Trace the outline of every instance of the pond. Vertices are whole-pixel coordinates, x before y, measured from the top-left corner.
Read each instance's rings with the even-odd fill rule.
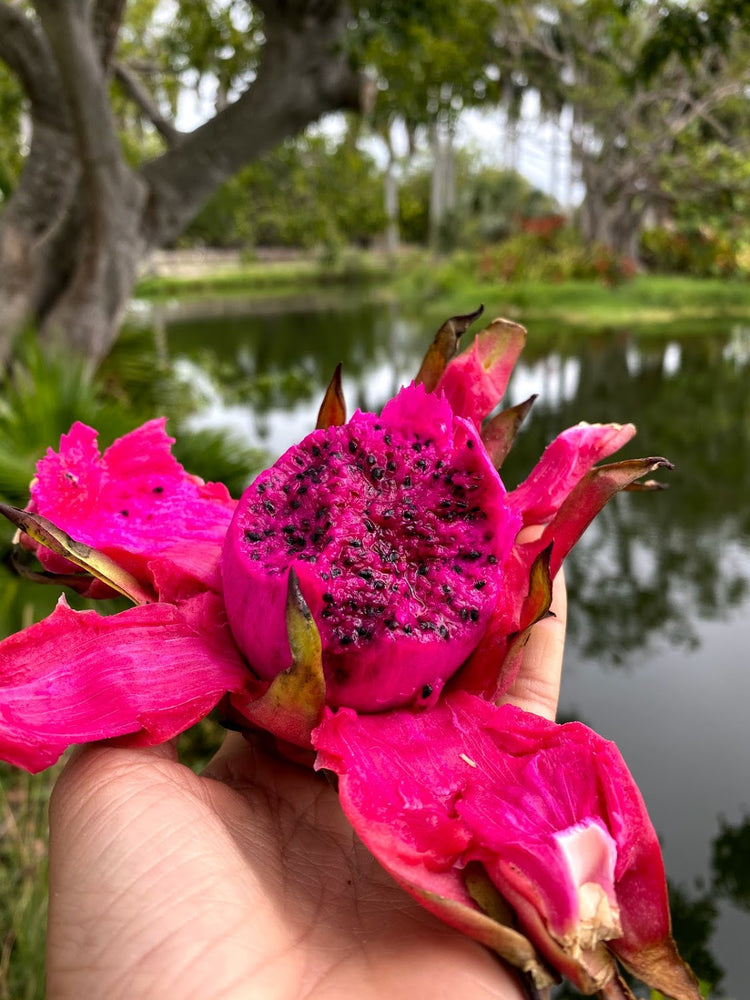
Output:
[[[675,463],[667,492],[619,495],[586,533],[567,563],[570,617],[560,717],[578,718],[617,742],[641,788],[662,843],[673,896],[676,935],[684,954],[702,977],[719,984],[713,995],[739,999],[747,995],[744,965],[750,934],[750,732],[746,719],[750,687],[750,329],[734,325],[708,334],[687,329],[664,337],[640,335],[621,329],[576,335],[575,331],[533,330],[505,397],[510,405],[540,393],[502,473],[510,488],[523,479],[547,443],[562,429],[581,420],[636,422],[639,435],[619,457],[665,455]],[[191,317],[189,309],[165,307],[152,316],[160,359],[204,400],[191,422],[194,428],[221,428],[266,451],[270,461],[313,427],[321,397],[336,364],[342,361],[348,408],[378,409],[412,375],[437,323],[405,319],[395,307],[381,304],[301,303],[247,312],[241,301],[222,304],[219,315]]]

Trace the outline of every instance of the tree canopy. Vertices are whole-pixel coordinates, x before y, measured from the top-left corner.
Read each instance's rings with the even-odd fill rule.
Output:
[[[586,189],[579,222],[584,240],[603,243],[637,258],[637,237],[648,211],[659,213],[673,205],[669,181],[675,157],[683,158],[686,144],[699,133],[706,144],[716,143],[729,152],[747,150],[748,127],[733,135],[721,119],[740,98],[745,105],[750,72],[746,57],[750,19],[736,5],[720,0],[708,0],[707,4],[654,4],[647,0],[557,0],[556,4],[504,7],[500,31],[501,46],[528,86],[537,88],[544,105],[553,112],[569,109],[571,153]],[[700,185],[703,192],[713,183],[711,166],[704,162]]]
[[[23,166],[0,220],[0,353],[7,355],[17,331],[29,320],[38,323],[42,338],[58,340],[97,361],[107,352],[116,334],[142,258],[153,248],[174,240],[220,185],[248,163],[332,109],[361,108],[363,80],[342,43],[350,14],[342,0],[287,0],[224,4],[181,0],[167,22],[157,0],[39,0],[20,6],[1,0],[0,5],[0,56],[22,89],[31,138]],[[181,133],[174,122],[184,74],[209,74],[217,80],[216,114],[190,133]],[[127,146],[120,137],[127,118],[154,141]]]
[[[746,93],[750,72],[745,56],[750,30],[746,7],[724,0],[652,4],[651,0],[557,0],[554,4],[501,0],[351,0],[0,0],[0,363],[8,357],[18,330],[31,322],[44,342],[57,341],[98,363],[116,336],[139,269],[152,249],[175,242],[197,216],[196,228],[218,243],[249,237],[327,243],[343,230],[353,239],[368,238],[375,225],[388,226],[394,239],[399,215],[397,188],[418,136],[431,155],[429,224],[433,245],[461,210],[456,185],[455,133],[460,115],[471,106],[500,110],[512,123],[527,92],[538,95],[544,113],[566,124],[571,157],[586,190],[578,221],[584,239],[636,257],[638,234],[647,220],[738,228],[750,187],[745,163],[750,127]],[[367,112],[365,130],[386,140],[386,207],[376,205],[373,162],[357,146],[357,127],[338,148],[310,135],[288,144],[329,111]],[[186,128],[185,97],[201,93],[203,122]],[[409,138],[409,150],[399,163],[392,139],[395,122]],[[326,185],[341,192],[336,205],[321,212]],[[285,198],[293,208],[282,224],[278,208]],[[354,204],[351,193],[368,185],[367,197]],[[231,205],[233,235],[224,231]]]

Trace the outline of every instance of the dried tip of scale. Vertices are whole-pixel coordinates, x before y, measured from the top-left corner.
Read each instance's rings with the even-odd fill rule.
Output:
[[[504,409],[494,416],[487,419],[482,428],[481,434],[482,440],[493,464],[496,468],[500,469],[512,446],[518,431],[536,399],[538,394],[534,394],[526,400],[514,406]]]
[[[42,585],[66,586],[80,593],[86,591],[92,583],[93,578],[91,574],[87,572],[64,574],[55,573],[45,570],[34,569],[23,561],[22,550],[16,541],[16,548],[10,553],[9,563],[14,572],[20,577],[29,581]]]
[[[476,319],[480,317],[484,311],[484,305],[480,304],[479,308],[471,313],[448,318],[438,330],[432,343],[427,351],[414,381],[418,385],[423,385],[426,391],[431,392],[435,389],[447,365],[457,353],[460,337]]]
[[[641,483],[637,482],[623,488],[623,492],[633,492],[650,491],[665,490],[669,488],[669,484],[654,480],[648,480]]]
[[[343,425],[346,421],[346,406],[342,383],[342,366],[340,362],[336,368],[325,393],[317,418],[316,429],[326,429],[332,426]]]
[[[665,490],[669,488],[669,484],[656,480],[646,480],[642,482],[634,482],[624,487],[623,491],[635,492]],[[650,462],[650,469],[647,471],[654,471],[658,469],[674,470],[674,466],[672,462],[663,457],[651,457],[642,460],[644,464]]]

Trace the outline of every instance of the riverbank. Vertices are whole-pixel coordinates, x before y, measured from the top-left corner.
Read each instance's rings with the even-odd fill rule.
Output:
[[[727,282],[716,279],[690,279],[674,276],[640,276],[613,288],[592,281],[571,281],[558,284],[522,283],[507,285],[467,282],[455,289],[446,289],[439,295],[428,298],[430,313],[448,314],[465,309],[466,303],[483,302],[488,304],[494,316],[499,314],[537,328],[553,327],[575,329],[578,333],[587,330],[600,332],[608,328],[637,328],[640,333],[665,333],[678,326],[681,332],[706,333],[713,321],[732,319],[750,323],[750,283]]]
[[[266,296],[270,294],[299,294],[306,289],[357,284],[390,283],[394,274],[385,255],[361,251],[345,251],[330,258],[269,250],[260,250],[251,257],[236,251],[204,249],[184,251],[159,251],[152,256],[135,289],[135,299],[158,300],[212,295]]]
[[[678,324],[704,331],[713,319],[733,319],[750,322],[750,280],[654,275],[641,275],[612,287],[595,280],[548,282],[500,282],[480,278],[466,261],[431,261],[413,251],[402,254],[394,266],[383,254],[348,250],[330,261],[312,257],[260,254],[253,261],[228,251],[182,251],[158,255],[136,288],[136,299],[143,303],[234,297],[257,300],[309,296],[324,288],[334,295],[337,289],[350,295],[367,290],[397,301],[407,310],[425,313],[430,317],[464,312],[483,301],[493,315],[506,315],[527,325],[548,326],[556,324],[583,329],[638,327],[641,331],[658,333]]]

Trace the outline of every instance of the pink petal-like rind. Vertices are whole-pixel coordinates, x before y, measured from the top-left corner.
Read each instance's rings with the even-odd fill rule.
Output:
[[[549,521],[578,482],[595,464],[623,447],[635,435],[635,427],[631,424],[595,424],[581,423],[564,431],[548,445],[539,461],[526,480],[508,495],[509,503],[522,514],[524,524],[543,524]]]
[[[533,569],[542,552],[549,550],[548,570],[550,579],[554,578],[569,552],[594,518],[612,497],[624,490],[652,471],[673,468],[666,459],[653,457],[625,461],[596,467],[586,472],[563,499],[557,498],[558,508],[539,537],[531,542],[517,542],[504,567],[501,587],[495,609],[484,635],[466,664],[461,676],[462,685],[495,701],[509,690],[520,667],[519,642],[524,640],[524,631],[534,620],[533,608],[543,609],[544,588],[535,583]]]
[[[526,547],[526,561],[536,551],[549,545],[553,545],[550,571],[553,576],[557,573],[564,559],[588,526],[609,501],[617,493],[628,489],[644,476],[659,469],[673,469],[672,463],[662,457],[650,457],[624,461],[596,467],[588,472],[579,482],[564,501],[538,540]]]
[[[689,975],[669,943],[669,920],[664,872],[657,840],[636,787],[616,747],[578,723],[560,726],[506,705],[500,708],[458,691],[423,713],[400,711],[377,716],[359,716],[348,710],[328,714],[312,737],[319,754],[318,765],[338,773],[341,802],[356,831],[379,860],[405,884],[449,897],[449,878],[471,861],[479,861],[517,912],[523,929],[543,955],[584,989],[600,989],[616,973],[603,944],[576,951],[578,901],[569,868],[555,837],[583,823],[598,822],[616,845],[615,890],[622,919],[622,938],[611,940],[605,935],[606,946],[624,957],[651,951],[660,955],[666,967],[648,969],[654,983]],[[679,1000],[697,1000],[697,992],[675,992]]]
[[[189,600],[180,608],[160,603],[133,608],[109,617],[70,610],[63,598],[51,616],[0,643],[0,758],[34,772],[53,764],[69,745],[128,735],[129,743],[156,744],[172,738],[208,714],[226,692],[242,690],[248,673],[223,621],[223,610],[218,596],[207,593]]]
[[[476,337],[471,347],[449,363],[438,383],[435,392],[445,394],[455,414],[471,420],[477,427],[502,398],[512,371],[525,343],[526,332],[523,327],[504,319],[496,319]]]
[[[170,452],[173,440],[166,435],[164,419],[152,420],[119,439],[100,455],[97,445],[97,431],[78,422],[61,439],[59,453],[50,449],[37,466],[37,475],[32,483],[30,510],[42,514],[74,539],[110,556],[136,578],[151,583],[162,562],[169,567],[170,592],[160,596],[170,599],[204,588],[218,589],[220,584],[218,566],[221,545],[236,504],[223,485],[207,483],[187,473]],[[36,552],[44,567],[53,572],[71,572],[67,561],[39,547]]]

